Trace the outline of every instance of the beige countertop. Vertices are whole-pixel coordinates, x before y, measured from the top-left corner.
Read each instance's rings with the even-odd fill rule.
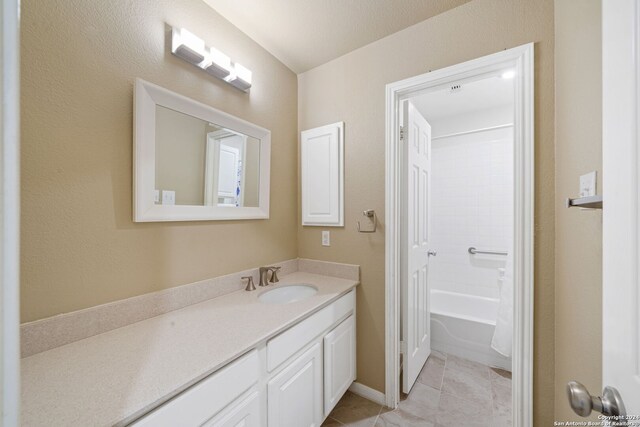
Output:
[[[262,288],[252,292],[238,291],[24,358],[21,362],[22,397],[21,404],[22,426],[102,426],[123,425],[132,421],[210,374],[229,362],[333,301],[357,285],[356,281],[302,272],[296,272],[283,277],[277,286],[293,283],[309,283],[318,287],[318,293],[304,300],[287,304],[266,304],[258,301]]]

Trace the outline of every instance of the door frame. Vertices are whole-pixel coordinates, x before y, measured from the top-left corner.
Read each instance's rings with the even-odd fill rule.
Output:
[[[0,426],[11,427],[19,425],[20,371],[19,321],[19,241],[20,187],[19,164],[19,119],[20,111],[19,102],[20,90],[19,67],[20,50],[19,33],[19,0],[2,0],[0,8],[0,39],[2,44],[1,57],[1,77],[0,90],[2,103],[0,107],[0,242],[0,392]]]
[[[529,43],[521,46],[389,84],[386,87],[386,131],[385,216],[386,220],[385,241],[385,392],[386,406],[396,409],[400,396],[400,294],[402,233],[400,220],[402,216],[401,205],[404,193],[400,185],[402,181],[402,150],[400,144],[400,101],[421,93],[464,80],[471,79],[509,67],[516,69],[515,86],[514,151],[515,168],[514,173],[514,280],[516,284],[514,291],[514,304],[513,398],[513,421],[515,427],[528,427],[532,425],[533,370],[534,238],[534,43]]]

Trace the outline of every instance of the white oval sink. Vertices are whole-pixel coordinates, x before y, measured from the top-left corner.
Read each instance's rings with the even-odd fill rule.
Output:
[[[284,285],[277,288],[264,291],[257,297],[262,303],[281,304],[289,303],[306,299],[316,294],[318,290],[315,286],[308,284],[293,284],[289,285]]]

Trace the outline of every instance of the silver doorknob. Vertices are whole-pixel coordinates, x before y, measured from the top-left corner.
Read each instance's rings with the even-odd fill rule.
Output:
[[[567,385],[567,393],[570,405],[575,413],[583,417],[589,416],[593,410],[601,413],[606,416],[626,416],[626,411],[619,392],[614,388],[608,386],[604,388],[602,397],[590,395],[586,387],[577,381],[570,381]]]
[[[433,250],[429,250],[427,253],[428,256],[436,256],[437,254],[437,252]]]

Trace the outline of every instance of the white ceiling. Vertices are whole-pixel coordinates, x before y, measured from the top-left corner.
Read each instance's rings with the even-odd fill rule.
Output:
[[[470,0],[203,0],[210,6],[263,47],[296,73],[301,73],[322,64],[379,39],[465,3]]]
[[[514,104],[514,79],[503,79],[498,75],[467,83],[462,83],[459,91],[452,91],[448,88],[420,95],[411,99],[412,103],[427,120],[434,122],[444,118],[488,109],[508,106]]]

